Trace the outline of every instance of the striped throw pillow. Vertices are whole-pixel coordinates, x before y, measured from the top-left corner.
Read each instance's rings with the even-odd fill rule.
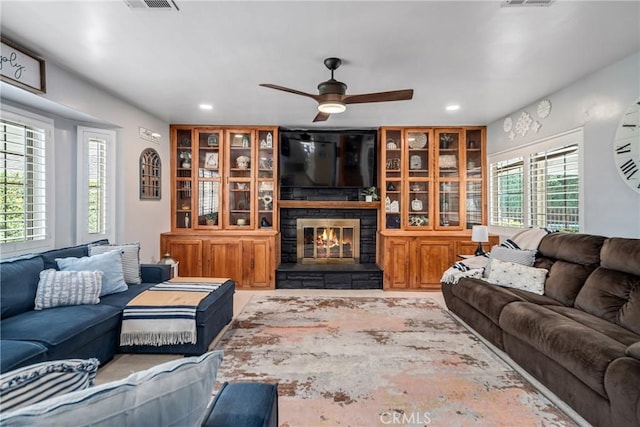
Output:
[[[65,306],[87,304],[97,304],[100,300],[99,298],[102,287],[102,281],[103,273],[100,271],[59,271],[52,269],[48,269],[40,272],[35,301],[35,310],[39,310],[61,306]]]
[[[492,267],[493,260],[497,260],[506,262],[510,262],[527,266],[533,266],[535,261],[536,251],[534,250],[530,250],[514,249],[497,245],[492,247],[490,254],[490,260],[483,275],[486,279],[489,275]]]
[[[8,412],[40,402],[50,398],[72,392],[86,389],[93,385],[99,364],[99,360],[95,358],[85,360],[73,359],[43,362],[22,368],[3,374],[0,378],[0,412]]]
[[[125,282],[128,284],[141,284],[140,262],[139,257],[140,247],[140,243],[129,243],[125,244],[89,245],[89,256],[101,254],[117,249],[121,250],[123,270]]]

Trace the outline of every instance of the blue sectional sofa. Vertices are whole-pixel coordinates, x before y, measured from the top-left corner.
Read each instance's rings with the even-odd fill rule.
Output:
[[[0,261],[0,300],[1,314],[0,337],[0,372],[5,372],[42,361],[75,358],[84,359],[95,357],[103,364],[108,361],[118,352],[135,350],[118,347],[122,312],[127,303],[133,298],[155,284],[168,280],[170,276],[169,265],[141,264],[142,283],[128,286],[126,291],[100,297],[99,304],[55,307],[42,310],[33,310],[40,272],[45,269],[57,268],[56,258],[85,257],[89,255],[88,244],[71,247]],[[206,352],[209,343],[232,318],[234,283],[230,281],[205,300],[204,310],[197,315],[198,345],[168,346],[156,348],[156,352],[199,354]],[[223,306],[225,311],[212,322],[210,312]]]

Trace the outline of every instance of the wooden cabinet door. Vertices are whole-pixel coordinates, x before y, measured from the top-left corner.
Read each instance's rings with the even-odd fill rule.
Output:
[[[410,251],[410,239],[404,238],[386,238],[384,241],[384,283],[386,289],[409,289],[411,284],[410,265],[411,252]]]
[[[411,252],[413,256],[411,264],[412,268],[413,284],[416,289],[431,289],[436,290],[440,288],[440,282],[443,272],[450,267],[453,261],[453,251],[455,245],[451,242],[432,241],[418,238],[412,242]]]
[[[262,240],[243,240],[242,245],[244,277],[243,287],[258,288],[272,288],[273,280],[272,269],[273,261],[273,252],[270,239]]]
[[[170,253],[172,258],[179,262],[178,267],[178,275],[184,277],[202,277],[202,240],[172,238],[167,241],[166,248],[164,251]]]
[[[213,239],[206,241],[204,250],[206,262],[205,275],[208,277],[217,277],[219,278],[228,277],[235,281],[238,287],[242,286],[243,281],[242,248],[241,241],[238,239],[233,240],[229,239]]]

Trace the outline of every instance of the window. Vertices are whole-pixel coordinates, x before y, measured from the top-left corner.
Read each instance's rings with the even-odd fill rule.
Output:
[[[115,207],[114,203],[115,191],[115,171],[114,167],[115,153],[115,135],[114,131],[78,127],[78,182],[77,243],[83,243],[104,238],[108,238],[113,241],[115,237]]]
[[[48,190],[53,187],[53,164],[49,163],[51,147],[52,122],[44,118],[17,110],[4,107],[0,119],[0,160],[2,167],[0,171],[0,242],[3,254],[12,255],[53,247],[53,230],[54,216],[52,207],[53,201]]]
[[[580,172],[580,148],[582,144],[582,129],[563,134],[516,149],[490,156],[490,222],[493,227],[518,228],[532,226],[545,227],[560,231],[573,232],[580,232],[581,191]]]

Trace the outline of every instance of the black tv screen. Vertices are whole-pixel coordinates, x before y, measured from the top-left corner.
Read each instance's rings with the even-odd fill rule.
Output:
[[[279,159],[280,187],[365,187],[376,186],[376,158],[377,132],[373,130],[342,130],[320,131],[280,130],[280,154]]]

